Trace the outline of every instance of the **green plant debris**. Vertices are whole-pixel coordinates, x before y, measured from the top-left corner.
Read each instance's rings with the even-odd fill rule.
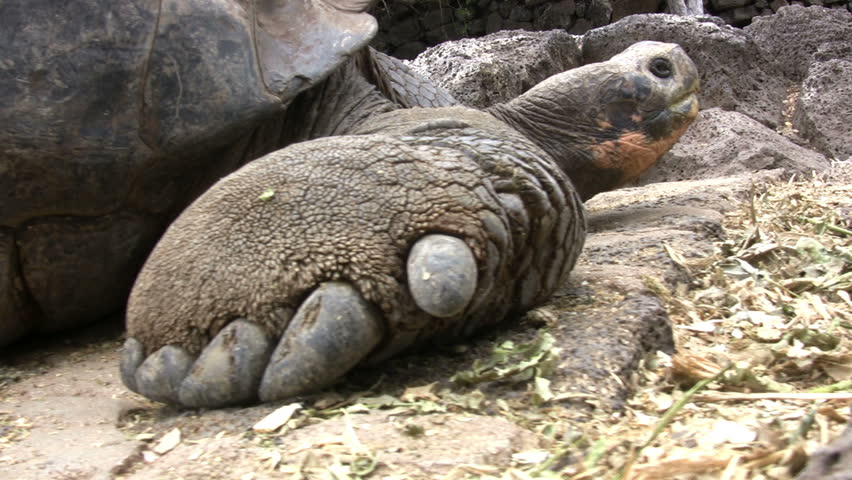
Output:
[[[403,426],[403,433],[408,436],[413,437],[420,437],[424,435],[425,429],[419,425],[410,423]]]
[[[378,464],[374,456],[358,456],[351,462],[349,466],[351,474],[358,477],[365,477],[371,474],[376,468]]]
[[[825,393],[848,392],[852,392],[852,380],[848,380],[844,381],[838,382],[834,384],[818,387],[808,390],[809,393]]]
[[[549,375],[559,354],[560,349],[554,346],[554,339],[552,335],[541,329],[536,339],[528,343],[517,345],[511,341],[505,342],[494,348],[490,358],[484,361],[476,360],[472,366],[471,370],[457,373],[450,379],[453,383],[469,386],[484,382],[495,381],[524,382]],[[543,383],[537,382],[535,390],[545,396],[552,395]]]
[[[19,441],[27,437],[33,425],[28,419],[13,414],[8,412],[4,412],[0,411],[0,452],[10,443]]]
[[[274,198],[276,194],[275,190],[271,188],[268,188],[262,192],[258,197],[259,200],[264,201],[268,201]]]

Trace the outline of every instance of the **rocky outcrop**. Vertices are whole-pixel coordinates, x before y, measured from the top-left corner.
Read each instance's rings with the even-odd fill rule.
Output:
[[[695,180],[737,174],[743,172],[783,168],[788,175],[793,173],[809,175],[813,171],[823,171],[829,167],[829,161],[823,155],[799,146],[768,128],[740,113],[713,108],[701,112],[695,122],[667,155],[641,177],[637,184],[641,185],[682,180]]]
[[[791,79],[800,81],[804,79],[811,65],[815,62],[852,57],[852,16],[847,11],[817,7],[804,8],[799,5],[780,9],[777,14],[757,19],[743,30],[762,49],[777,62],[785,75]]]
[[[644,13],[680,13],[668,11],[672,0],[427,0],[415,2],[404,0],[389,0],[378,3],[374,12],[380,23],[380,31],[372,46],[401,58],[411,59],[427,48],[448,40],[477,37],[503,30],[523,29],[533,31],[561,29],[573,34],[582,34],[591,29],[611,23],[630,15]],[[852,8],[848,0],[703,0],[705,14],[718,16],[726,23],[740,27],[747,25],[756,17],[770,15],[791,4],[803,6],[811,5],[828,6],[840,10]]]
[[[852,74],[852,15],[845,11],[818,7],[803,8],[797,5],[778,10],[778,14],[757,20],[743,30],[770,56],[775,60],[786,77],[797,84],[801,81],[801,91],[795,104],[792,126],[804,138],[808,140],[813,148],[831,157],[842,159],[852,156],[852,128],[846,116],[839,113],[852,111],[852,88],[850,81]]]
[[[482,108],[514,98],[557,72],[567,70],[581,65],[580,37],[568,34],[558,29],[544,32],[503,31],[478,39],[466,39],[447,43],[428,49],[409,65],[417,72],[431,78],[463,104],[474,107]],[[508,59],[512,61],[510,73],[505,66]]]
[[[27,304],[24,298],[23,283],[17,270],[18,259],[14,233],[12,229],[0,227],[0,318],[4,319],[0,323],[0,338],[18,338],[22,336],[28,331],[30,326],[19,312],[24,309]]]
[[[803,137],[809,140],[815,149],[832,157],[842,160],[852,158],[852,126],[849,116],[852,108],[852,56],[848,56],[845,60],[836,59],[814,64],[810,69],[808,75],[802,85],[802,91],[797,101],[793,123]]]
[[[427,48],[448,40],[478,37],[504,30],[517,30],[540,31],[558,29],[574,34],[581,34],[593,28],[608,24],[616,13],[621,16],[644,11],[657,11],[661,1],[648,1],[636,2],[601,0],[428,0],[424,2],[391,1],[378,3],[374,14],[380,21],[380,30],[372,45],[376,48],[389,53],[399,58],[412,59]]]

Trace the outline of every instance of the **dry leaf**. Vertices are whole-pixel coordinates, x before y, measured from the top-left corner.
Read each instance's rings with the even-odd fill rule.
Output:
[[[139,441],[149,441],[154,439],[156,435],[154,433],[150,433],[146,432],[147,433],[141,433],[136,435],[134,438]]]
[[[840,382],[852,378],[852,354],[826,354],[818,356],[816,363],[835,381]]]
[[[146,450],[142,452],[142,454],[143,460],[147,463],[151,463],[157,460],[160,456],[153,452],[149,450]]]
[[[681,329],[699,332],[707,333],[711,333],[715,331],[717,326],[718,321],[703,321],[687,325],[683,325],[676,327]]]
[[[253,430],[260,433],[267,433],[274,432],[289,421],[296,412],[302,408],[301,404],[297,403],[293,403],[279,408],[269,414],[253,426]]]
[[[429,384],[420,386],[407,388],[399,398],[404,402],[415,402],[419,400],[425,400],[436,401],[440,398],[434,394],[434,390],[437,383],[434,382]]]
[[[550,453],[544,450],[529,450],[531,451],[520,452],[512,454],[512,459],[517,462],[521,464],[539,464],[545,461],[549,457]]]
[[[159,441],[152,449],[152,451],[160,455],[162,455],[174,449],[181,441],[181,432],[179,428],[174,428],[163,436]]]
[[[701,443],[708,446],[718,446],[726,443],[735,445],[753,443],[757,438],[757,430],[750,426],[745,425],[739,422],[735,422],[726,420],[718,420],[714,423],[712,431],[700,438]]]
[[[281,452],[278,450],[267,450],[260,455],[260,457],[264,462],[267,469],[271,470],[275,470],[281,462],[282,458]]]
[[[654,480],[666,478],[670,478],[676,475],[690,474],[720,470],[727,466],[733,456],[729,453],[723,454],[689,455],[689,457],[675,458],[669,458],[658,463],[650,464],[637,465],[633,468],[633,472],[639,476],[637,478],[645,480]]]

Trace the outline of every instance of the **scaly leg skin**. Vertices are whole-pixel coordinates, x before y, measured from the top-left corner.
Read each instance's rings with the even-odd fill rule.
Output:
[[[184,212],[167,231],[139,275],[127,308],[128,336],[120,365],[123,382],[131,389],[156,401],[193,407],[213,407],[283,399],[328,387],[356,365],[378,361],[421,341],[459,338],[504,318],[513,309],[526,309],[547,297],[572,268],[582,244],[583,221],[580,204],[569,183],[535,147],[520,138],[501,140],[473,128],[437,133],[444,143],[436,147],[435,138],[370,135],[330,138],[298,144],[259,159],[219,182]],[[465,147],[452,148],[453,138]]]

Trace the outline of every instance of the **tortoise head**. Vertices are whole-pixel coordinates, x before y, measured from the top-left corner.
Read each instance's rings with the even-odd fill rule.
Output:
[[[650,167],[676,142],[698,113],[697,93],[699,84],[698,72],[692,61],[679,45],[655,42],[639,42],[606,62],[591,64],[552,76],[509,103],[492,107],[491,112],[525,134],[549,153],[569,177],[584,200],[598,193],[619,187],[633,180]]]

